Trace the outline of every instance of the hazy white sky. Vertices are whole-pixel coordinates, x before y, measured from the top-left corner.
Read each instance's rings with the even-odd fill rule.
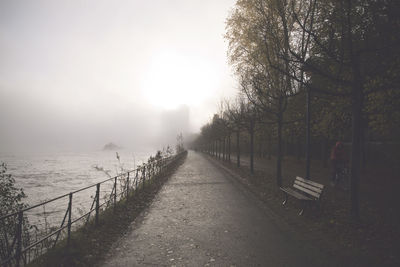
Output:
[[[9,143],[9,139],[32,142],[37,139],[50,139],[56,142],[61,140],[102,142],[106,140],[118,140],[125,143],[134,133],[135,138],[157,136],[157,131],[166,126],[165,119],[169,113],[171,122],[178,109],[188,113],[189,122],[179,122],[173,127],[185,127],[196,132],[215,112],[219,98],[234,95],[235,83],[228,65],[226,53],[227,44],[224,40],[225,20],[234,4],[235,0],[94,0],[36,1],[1,0],[0,7],[0,144]],[[188,109],[179,106],[186,105]]]

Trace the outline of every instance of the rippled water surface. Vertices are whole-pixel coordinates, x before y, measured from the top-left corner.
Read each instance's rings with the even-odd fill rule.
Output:
[[[119,162],[114,151],[100,151],[80,153],[71,152],[55,153],[30,154],[8,155],[0,155],[0,162],[6,162],[8,171],[15,178],[17,187],[23,188],[27,197],[24,201],[31,206],[46,200],[54,198],[107,179],[109,177],[103,172],[95,169],[95,166],[101,167],[108,171],[113,176],[121,172],[121,168],[128,170],[132,170],[139,164],[144,163],[153,152],[133,152],[125,150],[118,151],[121,160]],[[31,211],[31,216],[36,217],[43,213],[45,208],[50,215],[54,213],[56,218],[63,217],[68,200],[68,197]],[[95,194],[95,188],[93,188],[74,195],[74,200],[73,205],[74,209],[88,210]],[[105,195],[113,183],[105,184],[102,188],[103,195]]]

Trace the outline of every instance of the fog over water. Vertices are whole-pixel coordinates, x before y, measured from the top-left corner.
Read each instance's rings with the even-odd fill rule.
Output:
[[[99,150],[105,143],[112,142],[131,150],[157,149],[167,144],[174,144],[177,133],[196,132],[216,111],[216,104],[221,97],[228,97],[235,93],[235,85],[226,56],[227,44],[223,39],[225,20],[235,1],[192,0],[112,1],[99,0],[85,1],[32,1],[4,0],[0,3],[0,106],[0,154],[22,150]]]

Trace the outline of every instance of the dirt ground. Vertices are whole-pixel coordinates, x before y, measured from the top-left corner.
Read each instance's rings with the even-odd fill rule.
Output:
[[[241,156],[241,167],[237,168],[235,155],[231,155],[231,162],[217,159],[210,156],[214,161],[240,176],[240,180],[275,212],[296,229],[301,229],[304,234],[324,239],[334,249],[341,253],[357,254],[366,258],[371,265],[388,266],[400,266],[400,215],[399,210],[400,196],[397,192],[400,187],[400,183],[398,167],[379,165],[368,165],[362,171],[360,179],[360,221],[355,222],[350,216],[350,195],[349,190],[341,186],[331,187],[330,182],[330,167],[323,168],[321,161],[312,161],[310,179],[326,186],[322,198],[322,212],[318,213],[316,209],[308,209],[302,217],[298,216],[300,205],[296,199],[290,198],[287,205],[283,206],[284,194],[279,189],[276,183],[276,159],[255,158],[255,173],[250,175],[249,164],[249,157]],[[284,186],[291,186],[296,176],[304,177],[305,169],[305,162],[292,158],[285,158],[282,165],[283,181]]]

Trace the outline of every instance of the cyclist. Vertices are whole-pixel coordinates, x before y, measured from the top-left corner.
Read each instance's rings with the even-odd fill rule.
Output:
[[[338,176],[339,178],[340,173],[342,173],[346,166],[348,161],[346,151],[345,153],[344,147],[342,142],[338,141],[332,150],[331,155],[332,170],[331,183],[332,186],[335,186],[338,181]]]

